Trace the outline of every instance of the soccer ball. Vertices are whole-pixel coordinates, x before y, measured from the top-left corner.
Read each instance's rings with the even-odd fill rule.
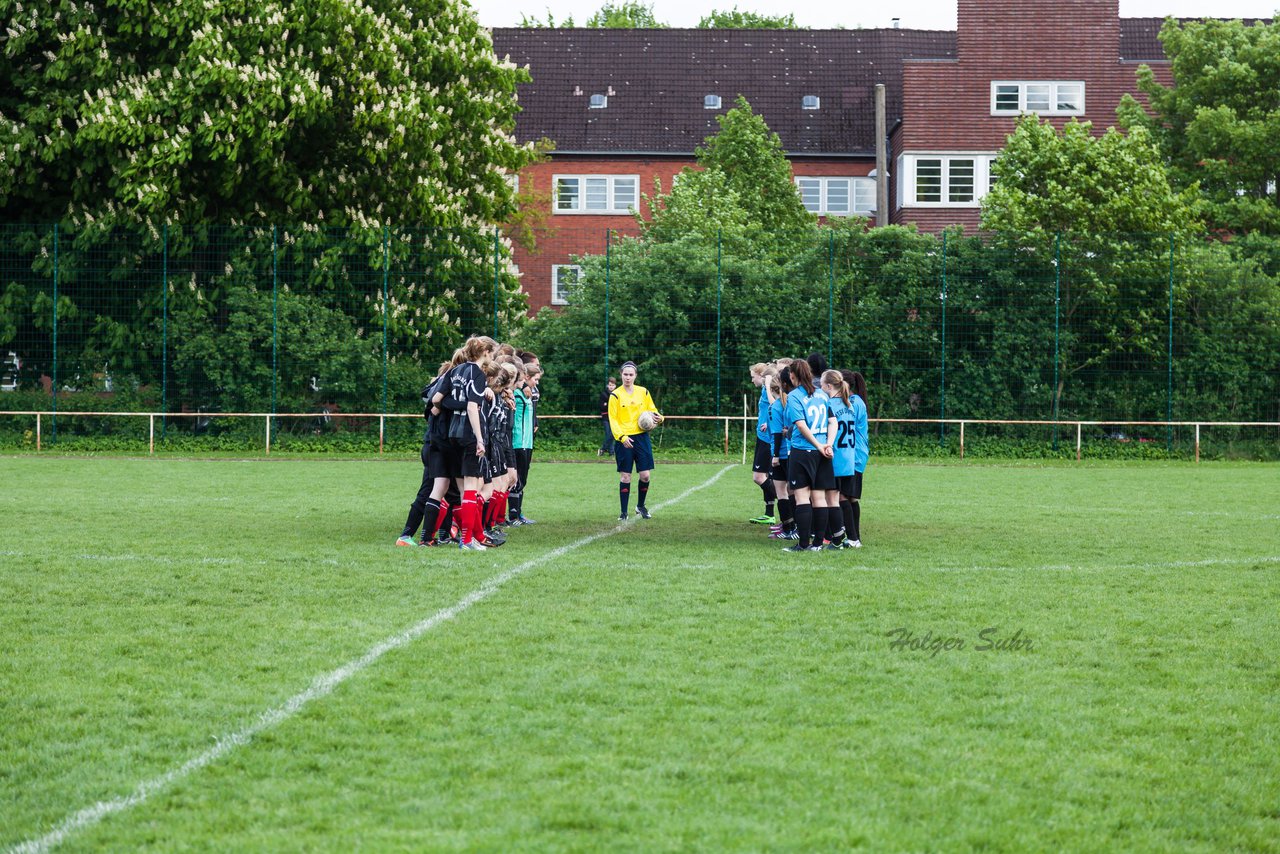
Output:
[[[657,424],[657,412],[646,411],[641,413],[638,419],[638,425],[640,429],[647,432],[653,429]]]

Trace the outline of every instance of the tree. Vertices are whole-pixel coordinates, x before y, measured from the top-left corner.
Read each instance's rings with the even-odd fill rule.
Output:
[[[607,0],[599,10],[588,19],[585,26],[591,28],[618,28],[622,29],[641,28],[666,28],[668,25],[656,19],[651,4],[645,4],[636,0],[624,0],[617,3]]]
[[[558,22],[549,9],[545,9],[546,17],[543,19],[532,17],[526,14],[522,13],[520,23],[517,25],[522,28],[573,28],[575,25],[573,16],[570,15]]]
[[[714,10],[708,15],[701,18],[696,28],[710,29],[806,29],[797,26],[793,13],[774,16],[748,11],[740,11],[736,5],[730,11]]]
[[[1131,374],[1136,363],[1154,358],[1161,350],[1160,335],[1162,310],[1167,304],[1173,242],[1193,235],[1200,226],[1194,215],[1196,189],[1173,190],[1156,143],[1143,128],[1134,128],[1127,136],[1112,128],[1095,138],[1088,122],[1069,121],[1060,133],[1034,115],[1021,120],[992,168],[996,183],[982,201],[982,224],[1003,246],[1041,255],[1059,271],[1061,334],[1057,336],[1059,369],[1054,395],[1055,407],[1061,407],[1068,380],[1112,367]]]
[[[512,94],[528,73],[494,57],[491,39],[459,0],[421,0],[411,5],[382,0],[359,4],[295,4],[266,0],[236,14],[217,4],[155,4],[130,1],[102,6],[72,4],[54,16],[39,4],[3,3],[9,39],[0,62],[0,72],[9,83],[0,97],[0,136],[6,143],[0,170],[0,220],[59,221],[68,226],[214,221],[260,223],[284,220],[335,226],[398,223],[454,229],[468,222],[501,222],[514,210],[504,173],[524,166],[530,153],[511,136],[517,108]]]
[[[670,195],[651,203],[653,219],[640,225],[661,241],[689,229],[707,234],[707,229],[719,226],[741,233],[758,251],[767,248],[784,251],[794,239],[807,237],[817,219],[805,209],[793,181],[791,167],[778,136],[770,130],[762,117],[754,113],[745,98],[739,95],[733,108],[716,118],[721,129],[697,148],[696,158],[703,175],[687,169]]]
[[[1168,88],[1157,82],[1151,69],[1143,64],[1138,70],[1138,87],[1149,97],[1152,113],[1148,113],[1136,100],[1126,94],[1119,109],[1120,122],[1127,128],[1147,128],[1170,164],[1171,176],[1181,186],[1200,185],[1208,219],[1214,226],[1235,231],[1253,230],[1280,235],[1280,145],[1280,36],[1280,23],[1259,22],[1248,27],[1240,21],[1211,20],[1180,22],[1168,18],[1159,35],[1170,62],[1174,85]]]
[[[150,286],[162,264],[191,278],[192,287],[174,290],[168,309],[177,313],[198,296],[221,332],[227,329],[230,290],[271,284],[278,254],[304,257],[288,285],[343,304],[353,321],[380,345],[384,316],[391,346],[429,358],[463,332],[457,319],[495,313],[515,319],[524,305],[501,240],[495,252],[493,228],[516,213],[508,176],[533,159],[533,149],[514,140],[515,89],[528,73],[494,56],[490,37],[460,0],[369,0],[363,3],[156,4],[127,0],[102,6],[69,3],[50,15],[46,5],[2,1],[7,38],[0,66],[7,85],[0,93],[0,222],[29,224],[6,247],[19,254],[4,266],[26,265],[44,280],[36,287],[0,280],[0,297],[24,292],[24,299],[0,299],[0,329],[34,338],[53,278],[53,226],[58,226],[60,350],[69,371],[79,362],[137,370],[141,381],[154,382],[159,363],[160,288]],[[49,353],[27,353],[33,365],[48,371]]]

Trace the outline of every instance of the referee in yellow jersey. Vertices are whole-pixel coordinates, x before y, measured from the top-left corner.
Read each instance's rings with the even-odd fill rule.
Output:
[[[633,465],[639,476],[639,492],[636,510],[638,517],[645,519],[651,518],[645,504],[654,462],[649,434],[639,428],[638,418],[644,411],[658,412],[649,393],[644,387],[635,385],[637,370],[635,363],[627,360],[622,366],[620,374],[623,384],[611,393],[607,404],[610,428],[616,443],[615,458],[619,475],[620,521],[627,520]],[[656,420],[660,423],[663,419],[659,413]]]

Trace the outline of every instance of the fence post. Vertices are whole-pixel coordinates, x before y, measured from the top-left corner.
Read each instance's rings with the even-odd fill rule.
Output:
[[[59,225],[54,222],[53,235],[53,293],[52,342],[53,346],[52,383],[51,387],[52,405],[51,432],[50,443],[56,445],[57,433],[58,377],[58,297],[59,275]]]
[[[271,414],[267,420],[267,452],[269,456],[272,423],[277,410],[278,362],[278,260],[277,227],[273,225],[272,232],[272,274],[273,296],[273,318],[272,341],[273,363]]]
[[[611,254],[611,229],[606,229],[606,253],[605,286],[604,337],[604,375],[603,379],[607,379],[609,372],[609,328],[610,306],[610,276]]]
[[[1169,237],[1169,267],[1168,290],[1168,368],[1167,391],[1167,436],[1166,451],[1171,453],[1173,436],[1172,413],[1173,371],[1174,298],[1174,280],[1176,235],[1171,233]]]
[[[388,396],[388,316],[389,294],[389,236],[388,227],[384,225],[383,232],[383,313],[383,336],[382,359],[383,363],[382,402],[381,411],[384,416],[387,412]],[[380,428],[380,454],[382,444]]]
[[[940,392],[940,419],[945,419],[945,381],[946,359],[946,318],[947,296],[947,232],[943,230],[941,285],[941,335],[940,339],[941,357]],[[939,444],[943,445],[945,441],[945,421],[941,421],[939,427],[940,431]]]
[[[499,340],[499,290],[500,286],[499,271],[499,256],[500,252],[499,231],[495,226],[493,240],[493,256],[494,268],[493,291],[493,331],[492,336],[495,340]]]
[[[828,230],[828,276],[829,280],[828,311],[828,350],[827,357],[828,365],[833,364],[833,327],[834,305],[834,231]]]
[[[169,289],[168,276],[168,228],[167,223],[163,226],[162,267],[162,392],[161,433],[162,441],[166,434],[167,426],[167,345],[168,293]]]
[[[717,311],[716,320],[716,387],[715,414],[719,417],[721,408],[721,400],[722,340],[721,335],[722,311],[722,230],[718,228],[717,233],[717,300],[716,307]],[[726,455],[727,453],[727,421],[726,423]]]
[[[1060,244],[1061,232],[1055,232],[1055,256],[1054,260],[1055,278],[1055,298],[1054,302],[1055,310],[1053,373],[1053,379],[1052,392],[1053,396],[1052,407],[1054,425],[1053,432],[1053,448],[1056,452],[1058,446],[1059,430],[1058,421],[1060,416],[1059,367],[1060,284],[1061,276],[1061,261]]]

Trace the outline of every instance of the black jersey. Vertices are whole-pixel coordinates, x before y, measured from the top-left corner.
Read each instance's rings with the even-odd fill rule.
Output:
[[[453,411],[449,434],[456,441],[464,445],[475,444],[477,440],[484,437],[475,437],[467,412],[468,403],[476,403],[478,407],[483,402],[486,385],[483,371],[475,363],[465,363],[454,368],[449,372],[448,408]],[[483,418],[481,426],[483,430]]]

